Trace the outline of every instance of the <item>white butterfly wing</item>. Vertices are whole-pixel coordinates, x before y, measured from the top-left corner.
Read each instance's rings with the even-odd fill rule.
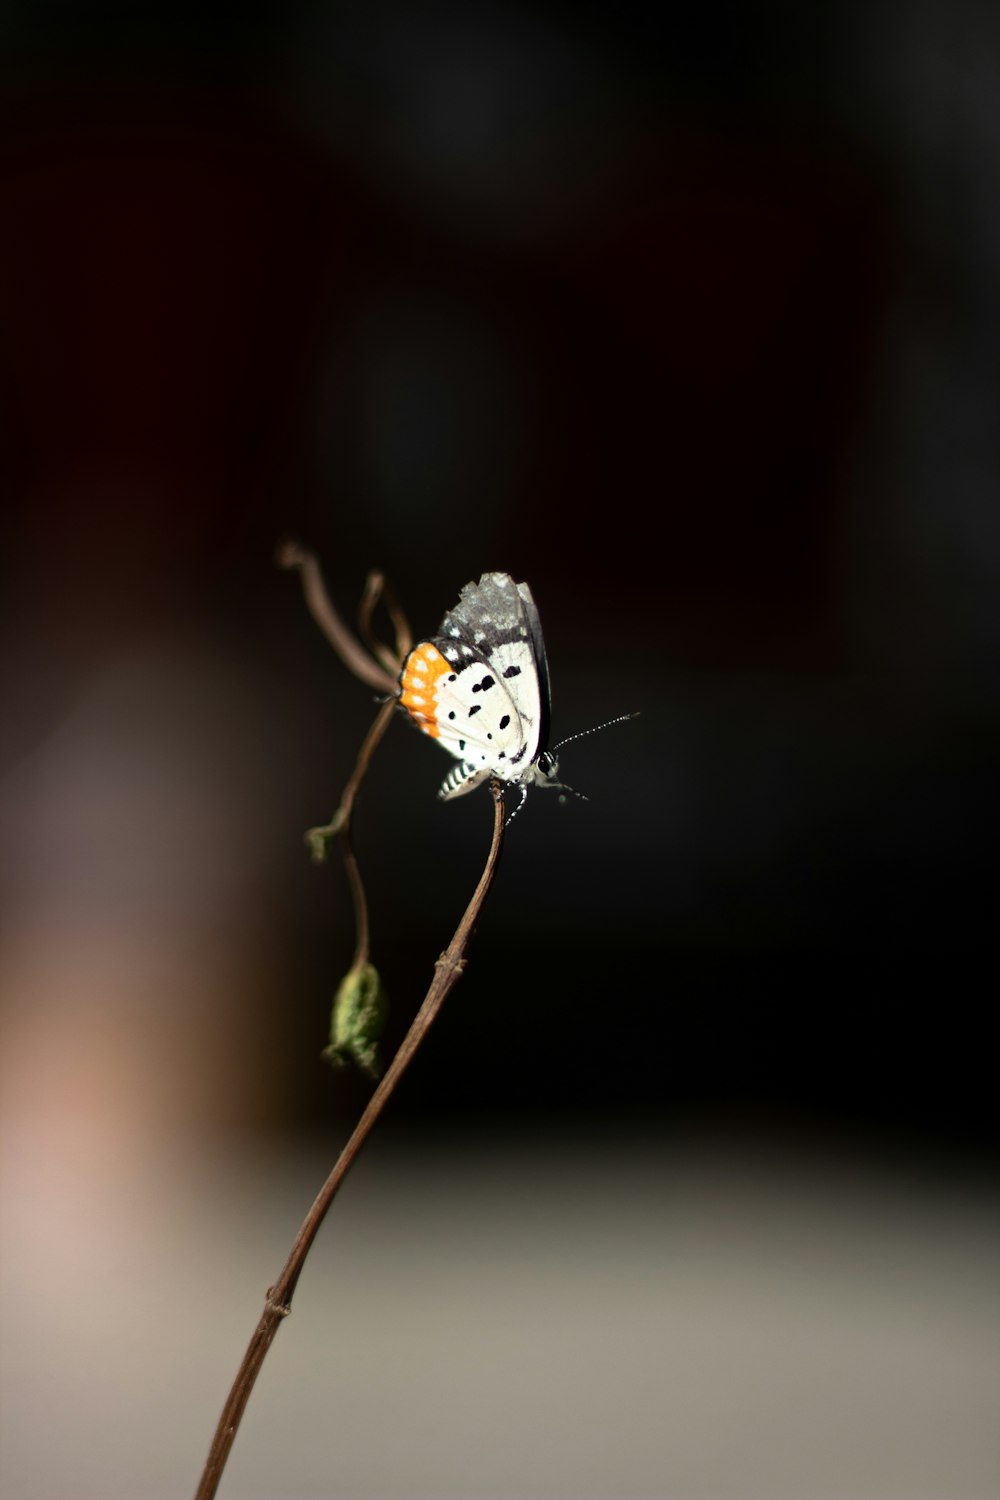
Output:
[[[422,730],[440,742],[465,768],[460,791],[471,790],[469,778],[473,772],[481,773],[474,784],[491,774],[503,780],[514,780],[531,760],[534,738],[522,720],[518,707],[492,662],[466,659],[466,665],[448,661],[440,647],[451,652],[453,643],[443,640],[420,642],[409,655],[403,668],[401,703]],[[457,786],[445,796],[460,794]]]
[[[494,573],[464,587],[457,606],[444,618],[439,637],[419,643],[406,659],[401,676],[401,704],[425,733],[438,740],[458,762],[440,792],[445,799],[461,795],[492,775],[508,783],[522,779],[546,743],[548,711],[548,677],[538,615],[528,586],[515,584],[509,575]]]
[[[459,672],[441,675],[436,688],[434,706],[439,740],[452,754],[477,768],[485,768],[505,779],[511,779],[523,764],[526,755],[517,753],[526,745],[525,731],[518,708],[492,663],[473,661]]]

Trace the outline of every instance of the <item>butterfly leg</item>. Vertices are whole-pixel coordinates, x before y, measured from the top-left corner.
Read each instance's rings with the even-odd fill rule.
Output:
[[[528,789],[526,784],[522,783],[520,786],[520,800],[517,806],[505,819],[505,828],[508,827],[513,820],[523,807],[526,799]]]

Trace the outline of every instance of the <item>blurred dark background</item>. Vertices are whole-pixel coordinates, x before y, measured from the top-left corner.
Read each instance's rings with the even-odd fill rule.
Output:
[[[2,658],[4,1008],[24,1097],[146,1118],[160,1131],[251,1125],[278,1130],[353,1119],[367,1086],[320,1063],[329,999],[352,951],[351,917],[341,870],[309,866],[300,833],[330,815],[375,705],[332,656],[272,553],[292,533],[318,550],[339,605],[351,616],[369,567],[388,571],[418,633],[432,632],[466,580],[499,568],[531,582],[547,634],[557,738],[636,708],[643,717],[567,749],[561,769],[590,804],[534,796],[515,826],[467,974],[392,1109],[397,1124],[530,1126],[532,1121],[722,1119],[983,1151],[998,1141],[985,1029],[995,935],[998,406],[1000,23],[987,6],[883,3],[811,12],[773,3],[703,8],[252,4],[230,9],[7,4],[1,24],[0,459],[4,500]],[[399,1039],[478,874],[489,835],[487,798],[437,805],[445,757],[399,722],[366,784],[356,829],[373,907],[375,955],[394,1001],[388,1045]]]
[[[287,534],[313,546],[349,619],[371,567],[388,572],[418,634],[432,633],[466,581],[495,568],[531,582],[549,645],[556,739],[636,709],[642,717],[566,747],[561,772],[590,802],[534,793],[515,825],[464,976],[337,1202],[249,1409],[225,1490],[240,1496],[685,1496],[716,1500],[994,1493],[1000,1338],[994,994],[1000,433],[1000,10],[974,0],[657,8],[617,4],[116,6],[8,0],[0,11],[0,1247],[0,1489],[14,1500],[90,1500],[189,1493],[260,1298],[371,1086],[322,1062],[331,999],[354,945],[343,870],[310,866],[302,834],[334,809],[376,704],[330,652],[273,552]],[[473,890],[490,838],[489,798],[437,803],[447,758],[400,718],[377,755],[355,822],[396,1045]]]

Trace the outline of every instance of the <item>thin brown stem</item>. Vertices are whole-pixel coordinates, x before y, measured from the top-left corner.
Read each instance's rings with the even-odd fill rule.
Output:
[[[408,623],[385,576],[379,571],[371,571],[368,575],[358,613],[359,633],[371,652],[387,670],[393,672],[397,678],[404,659],[412,647],[412,634]],[[394,651],[376,638],[372,628],[372,615],[378,602],[383,604],[393,624],[396,642]]]
[[[384,735],[396,711],[397,704],[394,698],[382,705],[360,748],[353,771],[345,787],[335,820],[338,824],[349,823],[353,813],[354,804],[362,782],[366,774],[375,749]]]
[[[352,969],[359,971],[369,961],[370,935],[367,899],[352,839],[352,817],[356,797],[369,765],[373,753],[390,723],[396,707],[395,700],[388,700],[381,708],[362,744],[352,775],[345,788],[337,814],[345,869],[350,887],[355,915],[356,939]]]
[[[505,813],[502,786],[496,781],[490,783],[493,797],[493,833],[489,854],[479,883],[449,945],[437,961],[431,985],[403,1041],[304,1220],[281,1273],[266,1295],[264,1310],[255,1329],[221,1415],[195,1500],[213,1500],[252,1389],[278,1328],[291,1309],[291,1301],[311,1245],[346,1174],[464,968],[466,948],[495,877],[503,843]]]
[[[343,662],[354,675],[380,693],[397,694],[398,679],[367,652],[340,618],[326,590],[318,560],[313,552],[294,541],[286,541],[278,548],[277,561],[281,568],[299,570],[306,603],[314,619]]]
[[[316,554],[296,541],[286,540],[277,549],[278,566],[300,572],[304,596],[311,614],[350,671],[369,684],[389,691],[393,696],[384,703],[363,742],[339,806],[329,824],[309,830],[306,837],[315,860],[324,861],[329,841],[340,835],[343,858],[355,913],[356,941],[352,970],[360,970],[368,961],[370,944],[367,900],[351,837],[351,820],[355,801],[373,754],[394,714],[400,667],[413,642],[409,625],[381,571],[371,571],[368,576],[359,613],[359,627],[372,654],[370,658],[344,625],[327,591]],[[383,597],[396,633],[396,656],[372,636],[371,615],[378,598]]]
[[[329,842],[336,836],[340,837],[345,868],[354,906],[356,926],[356,945],[352,969],[360,969],[369,959],[369,928],[366,896],[352,842],[351,823],[355,802],[375,749],[383,737],[396,710],[396,699],[391,699],[382,705],[362,744],[352,773],[345,787],[340,803],[329,824],[310,829],[305,836],[315,859],[324,860]]]

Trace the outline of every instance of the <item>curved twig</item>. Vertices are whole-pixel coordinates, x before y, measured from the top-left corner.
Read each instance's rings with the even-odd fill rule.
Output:
[[[318,560],[314,552],[289,539],[279,546],[275,559],[280,567],[300,572],[305,601],[314,619],[349,670],[362,681],[380,693],[396,695],[399,677],[391,674],[385,666],[368,654],[340,618],[326,590]]]
[[[362,744],[351,776],[344,790],[339,806],[328,824],[309,829],[305,837],[315,862],[324,862],[330,841],[339,835],[341,842],[343,858],[355,912],[356,936],[355,953],[351,968],[360,969],[369,959],[369,933],[367,901],[351,837],[351,822],[355,801],[375,749],[388,728],[396,709],[395,699],[389,699],[381,707]]]
[[[303,1222],[282,1271],[266,1295],[265,1304],[220,1417],[195,1500],[213,1500],[249,1397],[278,1327],[291,1310],[291,1304],[308,1252],[341,1184],[371,1130],[463,970],[466,949],[497,870],[504,836],[504,806],[502,786],[493,780],[493,835],[488,857],[478,885],[447,949],[438,959],[428,992],[393,1060],[372,1095],[353,1132]]]
[[[358,613],[359,632],[374,657],[389,671],[394,672],[397,679],[403,662],[411,649],[413,642],[409,624],[388,581],[380,571],[371,571],[368,575]],[[372,616],[375,607],[380,601],[383,605],[393,625],[396,641],[395,652],[375,638],[372,628]]]

